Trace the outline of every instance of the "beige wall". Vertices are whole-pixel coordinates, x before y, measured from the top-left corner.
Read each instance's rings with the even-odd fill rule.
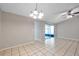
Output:
[[[0,40],[1,38],[1,11],[0,13]]]
[[[2,14],[0,14],[0,20],[1,20],[1,16],[2,16],[2,22],[0,21],[1,23],[0,24],[1,25],[0,28],[1,29],[1,26],[2,26],[2,36],[3,38],[0,38],[0,49],[2,49],[2,48],[7,48],[7,47],[15,46],[15,45],[22,44],[22,43],[26,43],[34,40],[34,20],[30,18],[27,17],[20,16],[15,14],[12,14],[12,13],[2,12]],[[2,23],[2,25],[1,24]],[[3,42],[1,43],[1,42]],[[0,33],[1,34],[1,33]],[[1,35],[0,36],[1,36]]]
[[[2,25],[1,27],[2,23],[1,11],[0,12],[0,46],[1,48],[3,43],[2,36]]]
[[[35,31],[34,32],[35,29],[35,23],[34,19],[27,17],[22,16],[10,13],[1,11],[0,14],[0,49],[6,48],[14,46],[21,44],[30,42],[35,40],[35,35],[34,37]],[[37,25],[38,29],[38,36],[40,36],[36,39],[40,40],[44,40],[45,39],[44,34],[45,36],[44,32],[45,34],[45,22],[43,21],[39,21],[39,24]]]
[[[77,17],[74,17],[66,21],[62,22],[58,24],[57,23],[55,30],[56,28],[56,34],[57,38],[64,38],[76,40],[79,40],[79,16],[75,16]]]

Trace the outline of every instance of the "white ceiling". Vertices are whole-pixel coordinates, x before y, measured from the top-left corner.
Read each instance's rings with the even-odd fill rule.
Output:
[[[41,11],[41,9],[44,13],[44,19],[42,20],[45,20],[49,22],[56,23],[63,21],[64,21],[64,18],[57,19],[57,17],[60,13],[70,10],[71,8],[75,8],[74,7],[79,5],[78,3],[39,3],[38,6],[38,10]],[[4,11],[13,13],[24,16],[29,16],[30,11],[31,11],[35,9],[35,3],[0,3],[0,8]]]

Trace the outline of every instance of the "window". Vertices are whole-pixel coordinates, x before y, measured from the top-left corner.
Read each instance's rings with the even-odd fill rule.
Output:
[[[49,38],[54,37],[54,26],[48,25],[46,23],[45,28],[45,38]]]

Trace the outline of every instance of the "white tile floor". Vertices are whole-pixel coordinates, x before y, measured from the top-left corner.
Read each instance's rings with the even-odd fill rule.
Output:
[[[55,39],[57,40],[52,39],[48,39],[46,40],[44,41],[46,42],[41,42],[37,41],[21,46],[20,46],[13,48],[8,49],[1,51],[0,52],[0,56],[78,56],[79,54],[79,42],[77,41],[70,40],[66,39]]]

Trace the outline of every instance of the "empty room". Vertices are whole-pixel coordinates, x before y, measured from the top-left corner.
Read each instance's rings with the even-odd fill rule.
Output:
[[[0,3],[0,56],[79,56],[79,3]]]

